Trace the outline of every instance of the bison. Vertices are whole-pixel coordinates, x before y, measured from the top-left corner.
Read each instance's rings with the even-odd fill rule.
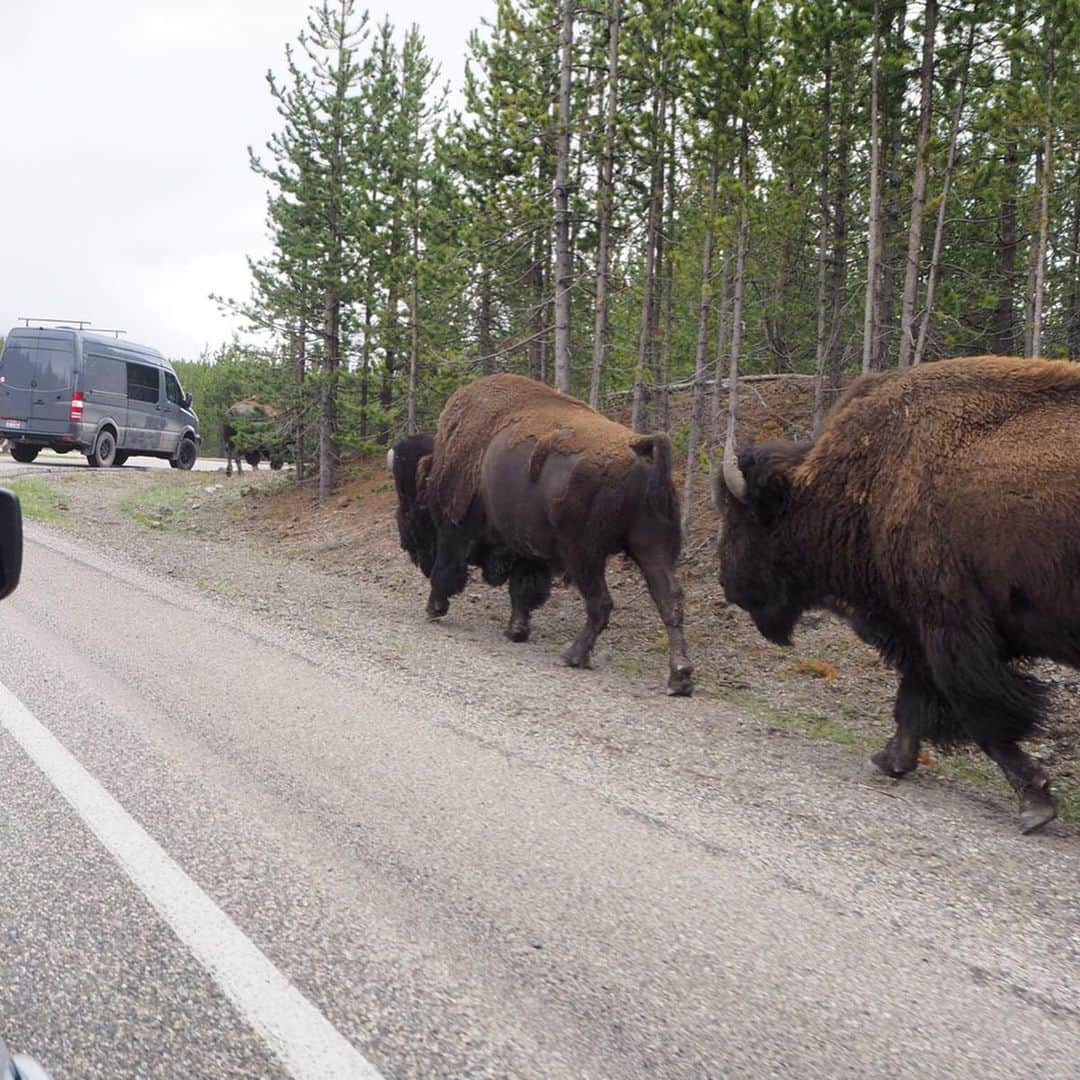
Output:
[[[255,470],[261,460],[268,459],[273,470],[282,469],[288,451],[287,442],[282,431],[280,413],[274,405],[249,398],[235,403],[225,411],[222,426],[222,442],[227,458],[226,475],[231,476],[234,459],[238,473],[242,473],[242,458]]]
[[[872,760],[887,776],[900,777],[916,768],[923,738],[944,745],[973,741],[1000,767],[1019,797],[1021,831],[1037,830],[1057,814],[1047,775],[1018,745],[1042,723],[1048,689],[1013,662],[1040,657],[1080,667],[1080,367],[1072,364],[988,356],[950,360],[861,378],[842,396],[813,442],[767,444],[737,453],[727,447],[717,494],[722,506],[721,579],[727,599],[749,612],[763,636],[787,645],[802,611],[827,608],[843,616],[899,672],[894,734]]]
[[[608,623],[613,605],[605,580],[606,563],[613,554],[625,553],[640,567],[667,630],[669,646],[669,693],[686,696],[692,690],[692,671],[683,634],[683,593],[674,571],[681,545],[679,502],[671,477],[671,445],[665,434],[637,435],[579,401],[526,377],[502,374],[482,378],[457,391],[444,406],[436,436],[415,436],[398,443],[388,456],[398,495],[397,520],[402,546],[431,581],[428,616],[440,618],[466,583],[469,565],[479,566],[488,585],[510,584],[511,614],[506,636],[517,642],[529,639],[531,613],[549,598],[553,575],[560,574],[579,589],[586,606],[586,623],[564,655],[568,665],[587,668],[595,642]]]

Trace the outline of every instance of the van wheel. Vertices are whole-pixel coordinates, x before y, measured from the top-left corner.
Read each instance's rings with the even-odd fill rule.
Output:
[[[117,451],[112,463],[114,467],[120,467],[124,465],[129,457],[128,452]]]
[[[92,453],[86,456],[90,467],[101,467],[106,468],[112,466],[117,452],[115,437],[111,431],[104,428],[97,436]]]
[[[194,466],[197,456],[197,449],[194,440],[187,438],[183,438],[179,446],[176,457],[170,460],[170,465],[174,468],[185,470],[190,470]]]
[[[34,461],[39,452],[39,447],[30,445],[16,443],[11,445],[11,454],[15,461],[22,463],[30,463]]]

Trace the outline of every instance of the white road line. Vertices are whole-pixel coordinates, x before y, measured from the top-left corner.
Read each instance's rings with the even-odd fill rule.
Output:
[[[0,727],[7,730],[69,803],[168,924],[210,974],[246,1020],[259,1032],[292,1076],[325,1080],[383,1080],[378,1070],[353,1047],[320,1012],[103,787],[30,712],[10,690],[0,683]]]

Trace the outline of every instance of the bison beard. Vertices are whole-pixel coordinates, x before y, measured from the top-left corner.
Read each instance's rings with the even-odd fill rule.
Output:
[[[639,436],[580,402],[533,380],[508,374],[482,378],[456,392],[445,405],[433,444],[428,436],[415,436],[398,443],[388,457],[398,495],[397,523],[402,546],[431,581],[428,614],[437,618],[447,613],[450,598],[465,588],[469,565],[479,566],[487,584],[510,586],[511,616],[506,635],[515,642],[528,640],[531,613],[547,600],[554,574],[562,574],[579,589],[586,604],[586,623],[564,656],[570,666],[587,668],[596,639],[608,623],[613,604],[604,579],[608,557],[622,551],[640,566],[669,638],[669,693],[690,694],[692,672],[683,635],[682,591],[673,570],[680,550],[679,502],[671,478],[670,444],[666,435]]]
[[[982,356],[863,377],[841,398],[813,444],[769,444],[739,454],[737,468],[719,487],[725,517],[720,548],[724,589],[728,599],[749,611],[762,631],[779,640],[808,607],[826,607],[844,616],[901,674],[895,707],[896,733],[872,760],[883,771],[898,778],[916,768],[922,738],[946,744],[971,740],[998,764],[1019,796],[1023,832],[1034,830],[1056,816],[1046,774],[1017,744],[1034,732],[1044,716],[1047,690],[1010,662],[1042,656],[1080,668],[1080,484],[1080,368],[1071,364]]]

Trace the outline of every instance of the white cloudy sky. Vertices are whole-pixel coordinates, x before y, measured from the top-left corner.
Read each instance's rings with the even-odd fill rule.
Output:
[[[265,81],[266,70],[283,71],[284,48],[303,27],[310,5],[306,0],[0,0],[0,336],[22,316],[91,320],[96,326],[124,328],[132,339],[154,345],[173,358],[192,358],[230,338],[233,325],[206,296],[211,292],[242,297],[248,294],[245,256],[265,252],[264,187],[248,168],[247,145],[262,148],[278,120]],[[399,28],[416,21],[446,79],[461,86],[467,35],[493,10],[492,0],[398,0],[392,5],[368,4],[374,22],[388,13]]]

